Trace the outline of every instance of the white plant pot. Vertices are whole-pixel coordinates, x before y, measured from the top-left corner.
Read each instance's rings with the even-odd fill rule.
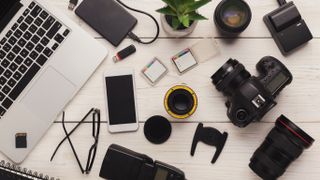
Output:
[[[166,19],[164,14],[160,14],[160,17],[163,30],[169,35],[175,37],[183,37],[188,35],[193,32],[198,22],[199,21],[194,21],[191,25],[191,26],[185,29],[181,30],[176,30],[171,27],[168,23]]]

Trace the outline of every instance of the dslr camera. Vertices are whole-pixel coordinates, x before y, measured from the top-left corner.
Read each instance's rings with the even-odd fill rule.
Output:
[[[154,161],[149,157],[143,154],[138,153],[115,144],[112,144],[108,149],[101,168],[100,173],[100,177],[110,180],[185,180],[185,176],[182,171],[174,167],[159,161]]]
[[[277,59],[270,56],[266,56],[261,59],[256,66],[259,76],[257,77],[253,76],[245,69],[244,65],[233,59],[229,59],[211,78],[213,83],[218,91],[223,93],[228,99],[226,105],[228,109],[227,114],[233,124],[239,127],[245,127],[253,121],[258,121],[272,108],[277,104],[275,101],[276,96],[281,92],[283,88],[290,84],[293,78],[289,70]]]

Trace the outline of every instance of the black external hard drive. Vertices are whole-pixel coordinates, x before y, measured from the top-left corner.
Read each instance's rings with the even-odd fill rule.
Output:
[[[137,19],[124,9],[121,5],[117,3],[113,0],[84,0],[75,11],[75,13],[94,29],[106,39],[114,46],[118,46],[121,42],[134,27],[137,23]]]
[[[302,18],[297,8],[293,2],[289,2],[280,6],[279,8],[264,16],[264,21],[268,28],[272,36],[280,50],[283,55],[287,55],[288,54],[298,47],[310,41],[313,37],[308,27],[305,22]]]

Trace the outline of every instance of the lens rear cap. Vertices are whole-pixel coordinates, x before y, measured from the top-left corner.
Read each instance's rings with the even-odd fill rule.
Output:
[[[165,118],[161,116],[157,115],[149,118],[146,122],[144,126],[144,134],[148,141],[155,144],[161,144],[167,141],[169,138],[171,134],[172,128],[170,122]]]

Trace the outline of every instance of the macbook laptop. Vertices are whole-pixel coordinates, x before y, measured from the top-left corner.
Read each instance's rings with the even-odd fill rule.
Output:
[[[77,92],[84,84],[107,55],[107,50],[95,40],[78,27],[77,25],[50,5],[43,1],[19,0],[1,0],[0,5],[0,119],[0,150],[9,158],[16,163],[22,162],[43,136],[62,110]]]

